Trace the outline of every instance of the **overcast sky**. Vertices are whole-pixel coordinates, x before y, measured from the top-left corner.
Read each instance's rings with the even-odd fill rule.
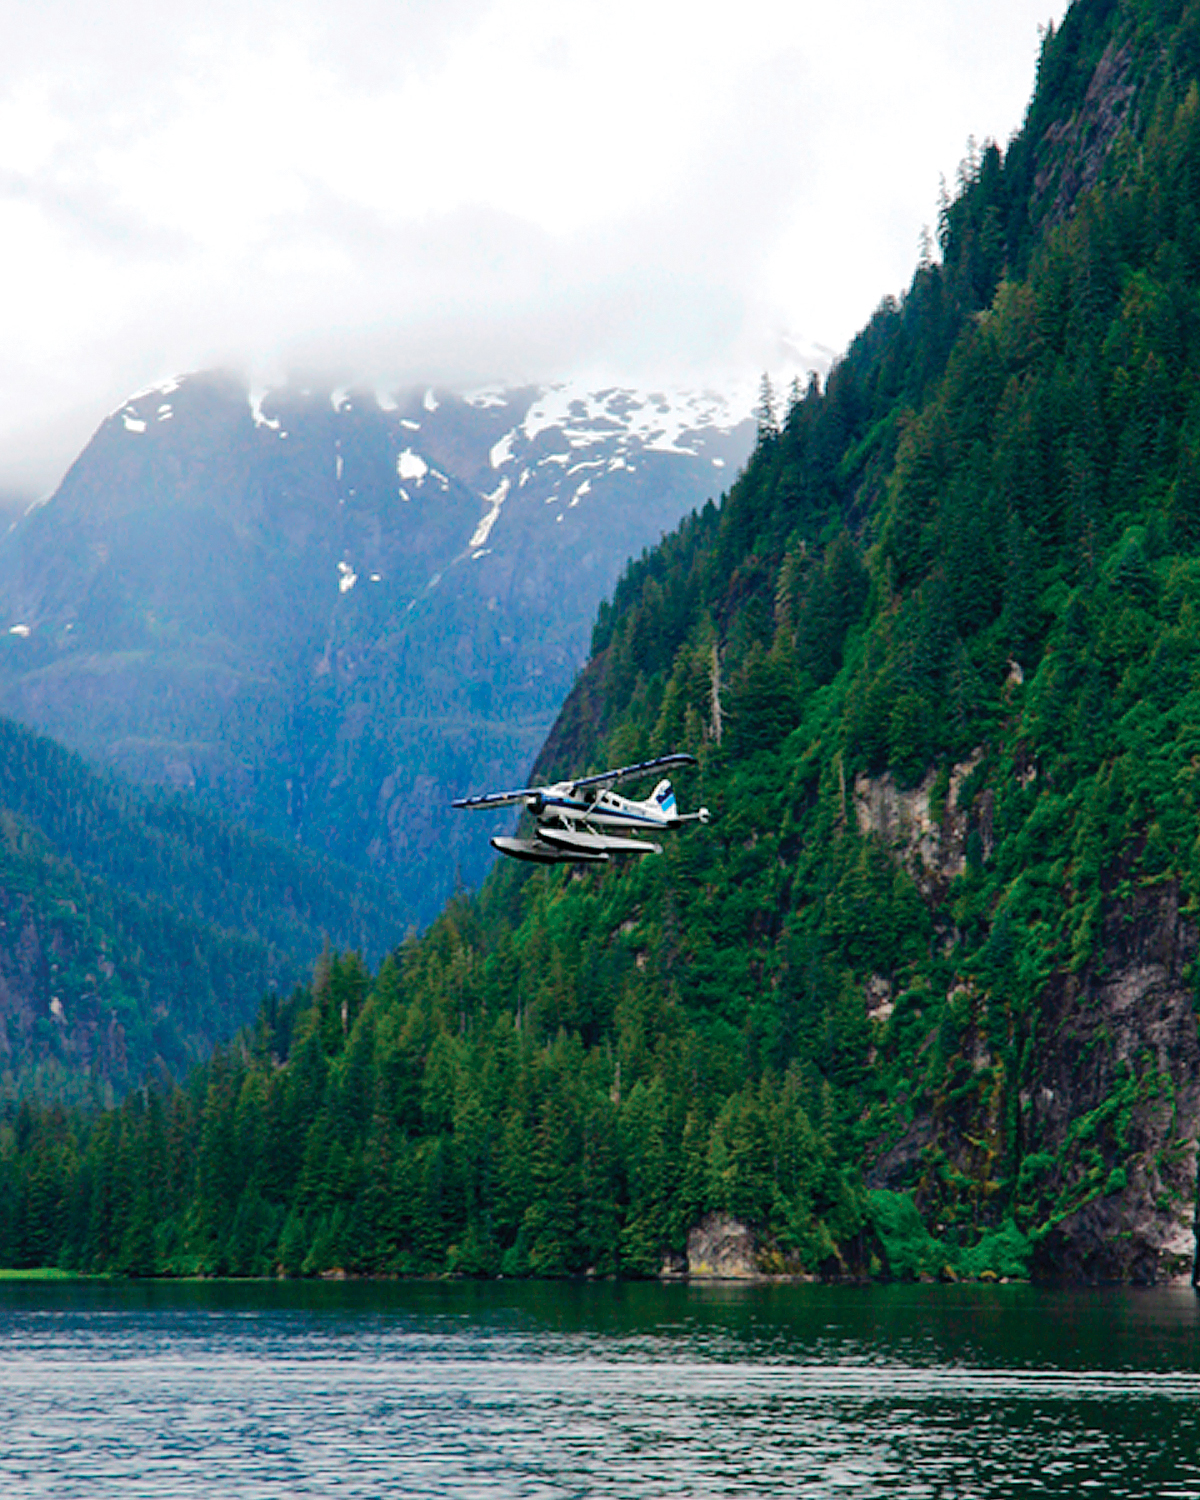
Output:
[[[4,287],[0,369],[0,492],[50,490],[99,420],[134,390],[185,370],[221,364],[269,381],[300,373],[383,385],[551,379],[576,374],[682,383],[806,365],[841,350],[882,298],[910,280],[922,225],[934,221],[940,173],[952,182],[969,134],[1005,142],[1020,124],[1033,82],[1041,26],[1061,20],[1065,0],[722,0],[186,0],[0,0],[0,245]]]

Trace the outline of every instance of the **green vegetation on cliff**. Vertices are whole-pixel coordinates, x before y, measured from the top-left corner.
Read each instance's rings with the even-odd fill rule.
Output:
[[[478,899],[461,901],[371,978],[355,958],[336,960],[177,1092],[141,1096],[95,1120],[27,1109],[12,1120],[0,1157],[14,1213],[0,1258],[132,1271],[453,1271],[476,1274],[651,1273],[685,1252],[688,1228],[715,1210],[751,1223],[766,1267],[826,1273],[1013,1275],[1028,1269],[1146,1280],[1191,1269],[1200,1095],[1194,968],[1200,872],[1200,5],[1171,0],[1080,0],[1046,44],[1026,128],[1007,150],[972,151],[939,228],[940,262],[921,265],[904,300],[885,304],[821,388],[797,392],[733,488],[630,569],[596,625],[593,654],[541,758],[546,775],[690,749],[701,764],[681,793],[713,808],[714,824],[685,830],[658,859],[597,872],[498,870]]]

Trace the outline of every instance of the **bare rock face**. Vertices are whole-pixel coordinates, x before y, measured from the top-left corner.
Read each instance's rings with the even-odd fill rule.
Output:
[[[904,1131],[866,1165],[868,1186],[913,1191],[924,1218],[935,1227],[953,1205],[954,1192],[967,1192],[975,1205],[1008,1202],[1014,1165],[1019,1175],[1018,1214],[1035,1241],[1031,1272],[1037,1279],[1153,1284],[1193,1278],[1197,1252],[1197,1158],[1200,1139],[1200,1041],[1191,971],[1199,947],[1195,927],[1181,914],[1176,883],[1137,886],[1105,907],[1098,960],[1080,972],[1054,975],[1042,990],[1032,1017],[1009,1016],[1025,1038],[1006,1062],[988,1040],[988,1017],[995,1024],[997,1000],[971,984],[957,986],[947,1004],[969,1018],[957,1053],[956,1088],[926,1098]],[[963,1087],[969,1077],[981,1081],[978,1088]]]
[[[942,896],[951,880],[965,871],[970,816],[959,804],[962,785],[983,759],[979,749],[966,760],[952,768],[941,807],[935,805],[936,772],[930,772],[915,788],[901,789],[890,771],[874,778],[861,773],[854,782],[854,810],[859,832],[865,835],[874,834],[898,862],[903,865],[927,899]],[[985,842],[991,829],[981,829]]]
[[[1048,129],[1041,143],[1043,163],[1035,181],[1034,194],[1051,224],[1061,224],[1069,218],[1080,196],[1096,185],[1106,159],[1133,105],[1136,89],[1132,74],[1135,53],[1129,42],[1119,48],[1114,39],[1105,50],[1092,77],[1083,104],[1068,120],[1057,121]]]
[[[745,1224],[723,1213],[710,1213],[689,1232],[687,1246],[687,1266],[689,1275],[694,1278],[719,1279],[749,1279],[758,1275],[753,1233]]]
[[[1178,887],[1169,883],[1140,889],[1107,912],[1103,931],[1104,972],[1065,977],[1046,993],[1039,1023],[1036,1062],[1020,1096],[1022,1130],[1030,1150],[1052,1152],[1058,1162],[1047,1188],[1066,1194],[1070,1210],[1048,1231],[1037,1250],[1035,1272],[1078,1280],[1113,1280],[1146,1284],[1192,1277],[1196,1260],[1197,1144],[1200,1133],[1200,1042],[1191,981],[1185,975],[1197,952],[1197,931],[1180,913]]]

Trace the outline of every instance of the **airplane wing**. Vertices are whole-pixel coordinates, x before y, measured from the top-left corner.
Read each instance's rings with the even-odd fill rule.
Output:
[[[510,805],[523,804],[532,800],[548,789],[544,787],[535,787],[506,792],[479,795],[453,800],[451,806],[457,809],[497,808]]]
[[[485,794],[454,800],[451,805],[457,809],[499,808],[504,806],[529,803],[547,794],[570,795],[582,788],[605,786],[659,769],[674,766],[697,765],[696,757],[686,753],[675,753],[571,781],[565,780],[551,784],[497,793]]]
[[[693,766],[698,764],[696,757],[687,753],[675,753],[607,771],[575,780],[572,784],[574,791],[584,787],[609,785],[663,768],[674,766]]]

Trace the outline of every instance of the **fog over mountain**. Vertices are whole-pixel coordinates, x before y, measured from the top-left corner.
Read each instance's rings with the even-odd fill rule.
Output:
[[[1016,0],[1001,8],[973,0],[924,0],[901,9],[871,0],[831,7],[752,0],[742,6],[484,0],[451,4],[248,0],[244,5],[156,8],[121,0],[98,11],[71,0],[30,7],[7,1],[0,73],[0,214],[8,286],[0,390],[0,489],[44,498],[101,419],[131,391],[188,368],[239,367],[254,381],[396,386],[428,379],[464,390],[493,379],[512,386],[577,377],[590,383],[703,385],[730,372],[823,368],[886,293],[908,281],[922,224],[936,219],[939,170],[952,183],[970,133],[1005,140],[1019,123],[1041,25],[1061,15],[1062,0]]]

